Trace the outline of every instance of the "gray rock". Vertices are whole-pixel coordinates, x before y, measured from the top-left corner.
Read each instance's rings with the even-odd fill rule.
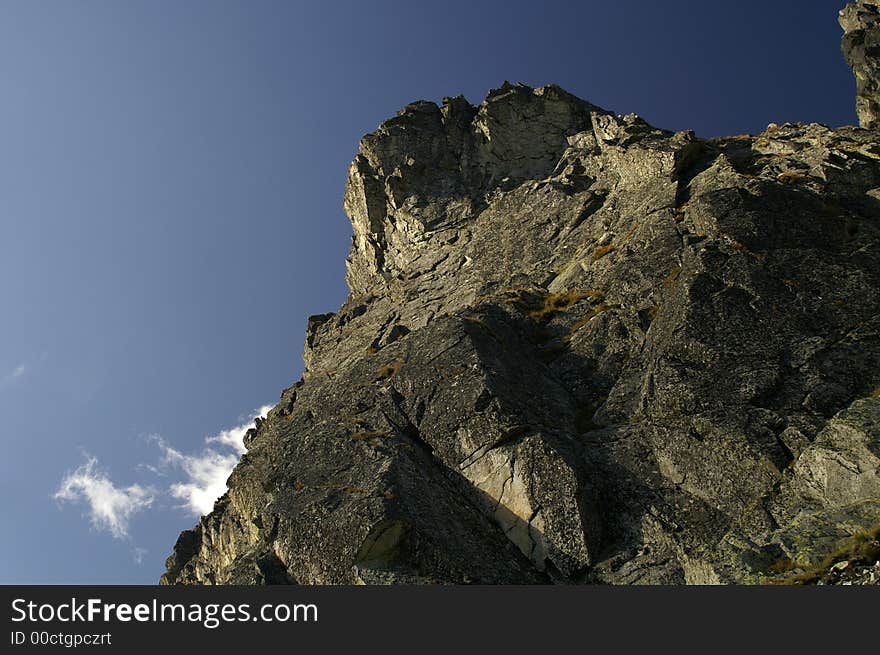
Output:
[[[857,83],[857,112],[861,126],[870,129],[880,126],[880,63],[880,29],[877,24],[880,17],[880,4],[871,0],[857,0],[840,11],[839,21],[845,32],[842,46],[847,62],[853,69]]]
[[[344,205],[354,227],[347,279],[352,293],[338,312],[310,318],[305,349],[306,373],[247,436],[247,451],[213,512],[180,537],[162,580],[172,584],[275,583],[704,583],[761,581],[786,557],[814,561],[845,538],[880,522],[880,397],[880,145],[873,130],[812,124],[770,125],[763,134],[707,139],[654,128],[635,115],[616,116],[557,88],[504,84],[475,108],[462,98],[413,103],[363,139],[349,173]],[[873,9],[864,2],[841,15],[849,43],[874,26]]]

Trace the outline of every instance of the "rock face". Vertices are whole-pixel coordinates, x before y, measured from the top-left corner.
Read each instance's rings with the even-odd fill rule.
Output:
[[[846,6],[840,13],[839,21],[845,32],[842,47],[846,60],[853,69],[857,83],[857,111],[861,126],[867,128],[875,128],[880,126],[880,4],[871,0],[858,0]]]
[[[229,479],[229,491],[194,529],[183,533],[168,560],[163,583],[680,583],[753,582],[814,565],[844,539],[880,523],[880,141],[874,131],[801,124],[772,125],[761,135],[706,139],[654,128],[635,115],[617,116],[558,89],[504,84],[475,108],[462,98],[412,104],[363,139],[350,170],[344,204],[354,231],[347,278],[352,294],[338,312],[310,318],[305,350],[306,373],[246,437],[247,452]],[[867,2],[843,12],[848,56],[873,28]]]

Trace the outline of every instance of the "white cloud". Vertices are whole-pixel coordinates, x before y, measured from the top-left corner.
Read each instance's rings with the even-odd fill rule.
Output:
[[[143,564],[144,557],[150,552],[147,549],[139,547],[134,547],[132,551],[132,556],[135,563],[139,566]]]
[[[133,515],[151,506],[154,499],[154,490],[134,484],[124,488],[117,487],[98,467],[97,459],[89,456],[84,464],[65,477],[54,496],[58,501],[78,502],[82,501],[87,503],[91,522],[96,529],[109,531],[113,537],[119,539],[127,537],[129,521]]]
[[[162,440],[158,440],[159,446],[163,451],[165,465],[169,464],[182,470],[186,477],[186,481],[172,483],[169,489],[172,496],[183,501],[186,508],[196,515],[207,514],[212,510],[215,500],[225,493],[227,478],[239,460],[239,455],[229,453],[223,454],[208,448],[196,455],[184,454],[170,446]]]
[[[254,425],[254,419],[258,417],[265,417],[268,412],[272,409],[272,405],[264,405],[254,412],[245,423],[222,431],[218,435],[206,438],[206,443],[210,444],[215,443],[231,447],[240,455],[246,452],[243,442],[245,433]]]
[[[13,383],[17,380],[25,375],[27,371],[26,364],[22,363],[1,377],[0,378],[0,385],[5,386]]]
[[[245,450],[243,439],[245,434],[253,425],[253,419],[259,416],[264,416],[272,407],[267,405],[262,407],[251,415],[248,421],[207,438],[205,447],[200,454],[186,454],[170,446],[162,438],[157,438],[158,443],[163,452],[164,464],[179,468],[186,476],[185,481],[173,483],[169,489],[172,496],[183,501],[185,508],[195,515],[203,515],[212,511],[214,502],[227,491],[226,481]]]
[[[197,454],[187,454],[171,446],[160,437],[153,437],[164,455],[158,467],[142,463],[138,468],[172,480],[182,478],[170,483],[164,491],[135,484],[124,488],[117,487],[104,472],[99,469],[97,459],[87,455],[87,462],[64,477],[53,498],[63,502],[82,502],[87,505],[90,521],[96,529],[109,531],[114,538],[127,538],[129,522],[133,515],[152,506],[156,498],[166,494],[183,502],[183,507],[196,516],[200,516],[211,511],[216,500],[226,492],[226,481],[245,450],[243,442],[245,433],[251,428],[256,417],[266,415],[272,407],[267,405],[253,412],[246,422],[206,438],[203,450]],[[136,547],[132,552],[136,563],[140,564],[146,551]]]

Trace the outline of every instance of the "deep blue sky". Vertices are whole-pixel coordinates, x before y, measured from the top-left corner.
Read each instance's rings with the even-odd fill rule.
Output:
[[[179,531],[196,522],[163,490],[179,471],[161,477],[144,465],[158,465],[157,434],[182,452],[199,453],[207,436],[231,426],[299,378],[306,316],[336,309],[347,294],[342,278],[351,229],[340,208],[346,171],[361,136],[410,101],[463,93],[474,103],[504,80],[538,85],[551,82],[618,113],[636,112],[660,127],[695,130],[702,136],[762,131],[767,123],[800,120],[838,125],[854,123],[854,81],[840,54],[836,14],[843,0],[498,2],[277,2],[259,1],[41,2],[7,0],[0,5],[0,261],[0,504],[0,583],[154,583]],[[131,516],[124,538],[89,525],[87,504],[52,499],[64,475],[84,464],[87,452],[117,488],[138,484],[155,495],[152,507]]]

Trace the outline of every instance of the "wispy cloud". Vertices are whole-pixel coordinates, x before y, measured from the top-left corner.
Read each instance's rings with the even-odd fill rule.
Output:
[[[90,521],[96,529],[109,531],[114,538],[121,539],[128,536],[129,521],[133,515],[151,506],[154,500],[155,495],[152,489],[135,484],[122,488],[116,486],[103,471],[98,468],[98,462],[96,458],[89,456],[86,463],[64,477],[59,488],[54,495],[55,499],[64,502],[82,502],[87,505]]]
[[[246,450],[243,443],[244,435],[253,425],[253,420],[259,416],[265,416],[272,406],[265,405],[251,414],[248,421],[206,438],[204,450],[197,454],[186,454],[172,447],[162,439],[157,437],[157,442],[163,453],[163,464],[181,470],[185,476],[185,480],[171,484],[169,491],[173,497],[183,501],[185,509],[197,516],[209,513],[213,508],[214,502],[227,491],[226,481],[242,455]]]
[[[0,386],[7,386],[12,383],[21,378],[27,373],[27,365],[23,363],[17,366],[13,369],[0,377]]]
[[[144,557],[150,552],[146,549],[141,547],[134,547],[132,551],[132,556],[135,563],[139,566],[143,564]]]

